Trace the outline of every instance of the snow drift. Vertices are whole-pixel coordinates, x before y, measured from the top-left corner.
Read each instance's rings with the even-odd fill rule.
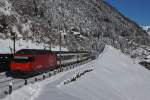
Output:
[[[117,50],[107,45],[104,51],[100,56],[98,59],[83,66],[78,67],[70,71],[66,72],[60,73],[53,77],[40,82],[33,85],[30,85],[14,92],[13,93],[12,95],[8,96],[5,100],[13,99],[17,100],[17,99],[16,96],[19,98],[18,100],[32,100],[30,99],[39,100],[50,100],[48,99],[57,100],[149,100],[150,98],[150,73],[148,70],[141,66],[137,64],[131,59],[120,52],[120,50]],[[77,80],[66,85],[62,84],[65,83],[63,82],[71,78],[77,74],[75,73],[81,73],[86,70],[90,68],[93,68],[94,65],[94,70],[86,74]],[[31,95],[23,96],[27,94],[22,90],[25,90]],[[35,94],[29,89],[33,88],[36,92]]]

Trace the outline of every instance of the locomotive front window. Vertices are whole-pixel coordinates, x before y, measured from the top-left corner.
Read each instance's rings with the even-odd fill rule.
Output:
[[[24,63],[32,61],[32,57],[24,56],[14,56],[14,60],[15,62],[19,62]]]

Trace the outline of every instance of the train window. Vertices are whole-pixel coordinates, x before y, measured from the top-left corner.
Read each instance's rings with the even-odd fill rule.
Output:
[[[14,56],[14,60],[15,62],[19,62],[24,63],[33,61],[33,58],[32,57],[24,56]]]
[[[60,60],[60,58],[63,60],[73,59],[72,58],[76,56],[74,55],[62,55],[61,54],[61,58],[59,54],[58,56],[58,60]]]

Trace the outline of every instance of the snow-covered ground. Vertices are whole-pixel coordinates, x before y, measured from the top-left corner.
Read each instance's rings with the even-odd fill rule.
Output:
[[[150,100],[150,73],[148,70],[141,66],[137,64],[131,59],[123,54],[118,50],[115,49],[110,46],[106,46],[105,50],[104,50],[103,54],[100,55],[98,59],[85,65],[83,65],[72,70],[60,73],[50,78],[35,84],[31,84],[13,92],[11,95],[7,96],[4,100]],[[64,84],[65,81],[70,79],[78,73],[82,73],[85,70],[93,68],[94,65],[94,70],[86,74],[79,78],[75,81],[65,85]]]
[[[141,27],[145,30],[148,30],[150,27],[150,26],[143,26]]]
[[[150,26],[142,26],[142,27],[146,32],[147,30],[147,32],[150,36]]]
[[[44,49],[45,47],[49,47],[43,43],[37,44],[39,43],[34,43],[30,40],[26,40],[20,39],[21,40],[17,40],[16,43],[16,50],[24,49],[28,49],[26,48],[31,49]],[[0,53],[9,53],[13,52],[13,41],[9,39],[4,39],[6,40],[0,39]],[[57,47],[52,47],[52,51],[58,51],[59,50],[59,46],[55,46]],[[63,51],[68,51],[67,48],[62,48]],[[48,48],[47,48],[45,49],[50,49]]]

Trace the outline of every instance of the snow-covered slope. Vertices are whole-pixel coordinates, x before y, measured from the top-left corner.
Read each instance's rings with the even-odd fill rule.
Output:
[[[16,51],[22,49],[45,49],[43,48],[49,49],[49,46],[48,46],[43,43],[34,43],[30,40],[21,40],[23,39],[19,40],[16,42]],[[1,49],[0,47],[0,53],[12,53],[13,51],[13,41],[9,39],[3,40],[0,39],[0,45]],[[56,46],[51,48],[53,52],[54,51],[59,51],[59,46]],[[63,51],[68,51],[67,48],[62,48]]]
[[[83,66],[74,69],[70,71],[57,74],[57,75],[36,84],[27,86],[23,88],[12,93],[13,94],[4,99],[7,100],[51,100],[49,99],[56,100],[150,100],[150,72],[141,66],[137,64],[131,59],[120,52],[120,51],[113,48],[107,45],[102,55],[100,55],[98,59]],[[75,81],[65,85],[64,84],[65,81],[70,79],[78,73],[82,73],[83,71],[88,69],[93,68],[94,65],[94,70],[90,72],[85,74],[81,77],[79,78]]]
[[[22,36],[26,37],[28,36],[34,38],[35,41],[39,41],[46,44],[50,45],[50,41],[54,45],[59,45],[60,32],[67,33],[62,41],[62,46],[66,47],[70,50],[85,50],[92,51],[96,55],[100,53],[104,48],[105,44],[114,46],[115,48],[119,48],[123,51],[131,55],[132,48],[138,49],[140,45],[147,45],[150,41],[148,34],[144,31],[137,24],[126,17],[119,12],[113,7],[104,0],[0,0],[0,33],[4,34],[7,37],[13,35],[10,33],[16,33],[16,34],[20,33]],[[132,43],[131,45],[131,41],[137,44]],[[73,34],[77,32],[79,34]]]
[[[20,39],[21,40],[17,40],[16,43],[16,51],[22,49],[45,49],[43,48],[47,49],[51,49],[49,48],[51,47],[43,43],[36,43],[30,40],[26,40]],[[13,45],[13,41],[9,39],[4,39],[6,40],[0,39],[0,53],[12,53],[13,51],[13,47],[14,49]],[[54,46],[50,48],[52,49],[50,50],[55,51],[59,51],[59,46]],[[68,49],[66,48],[62,48],[63,51],[68,51]]]
[[[150,26],[143,26],[141,27],[145,30],[148,30],[150,27]]]
[[[45,47],[41,44],[35,44],[30,41],[25,41],[21,40],[17,42],[16,45],[16,50],[27,48],[31,48],[29,49],[34,48],[38,49],[42,49]],[[1,49],[0,47],[0,53],[9,53],[13,52],[13,41],[9,40],[11,39],[7,39],[5,40],[0,40],[0,45]]]
[[[150,36],[150,26],[142,26],[142,27],[146,32],[147,30],[147,32]]]

